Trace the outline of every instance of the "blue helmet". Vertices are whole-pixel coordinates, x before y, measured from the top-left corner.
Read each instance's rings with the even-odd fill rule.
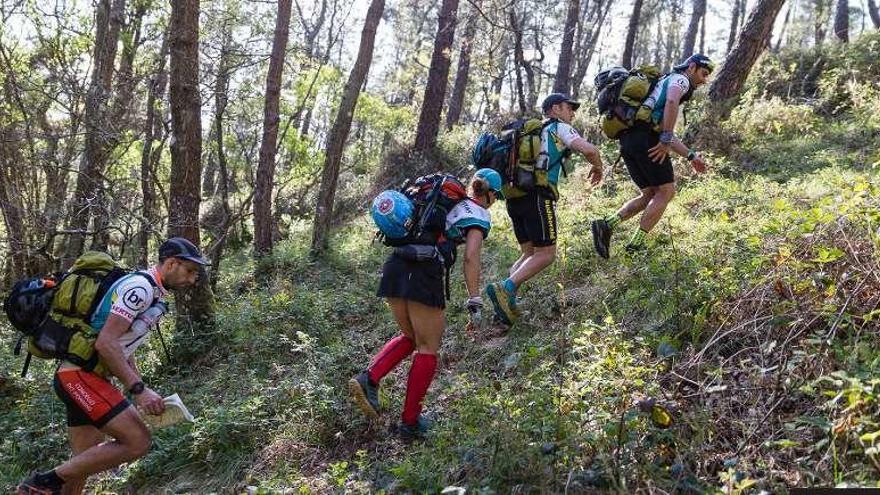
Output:
[[[489,168],[480,168],[474,175],[475,178],[479,178],[487,182],[491,190],[495,191],[497,199],[504,199],[502,188],[502,179],[500,175],[496,170]]]
[[[498,142],[498,138],[494,135],[490,133],[484,132],[479,137],[472,151],[471,156],[472,164],[476,167],[483,165],[490,160],[495,147]]]
[[[371,206],[371,215],[380,232],[389,238],[394,239],[405,237],[412,222],[412,217],[414,210],[414,206],[410,199],[400,192],[393,190],[385,190],[374,199]]]

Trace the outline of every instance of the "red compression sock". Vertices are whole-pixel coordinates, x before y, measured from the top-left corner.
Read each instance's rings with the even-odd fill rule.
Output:
[[[437,365],[437,359],[436,355],[420,353],[416,353],[413,359],[407,383],[406,395],[404,408],[402,416],[402,423],[409,425],[413,425],[417,423],[422,409],[422,403],[429,387],[433,379]]]
[[[374,384],[378,384],[380,380],[398,365],[401,361],[412,353],[415,347],[413,341],[408,337],[404,335],[400,335],[388,341],[374,358],[368,369],[368,374],[370,379]]]

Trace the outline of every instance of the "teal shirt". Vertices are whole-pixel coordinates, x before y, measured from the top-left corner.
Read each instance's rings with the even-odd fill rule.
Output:
[[[558,184],[561,171],[563,167],[563,163],[566,158],[565,152],[574,140],[580,137],[579,133],[569,124],[559,121],[554,121],[545,127],[542,132],[542,159],[547,161],[542,165],[547,169],[548,175],[548,182],[554,186]]]

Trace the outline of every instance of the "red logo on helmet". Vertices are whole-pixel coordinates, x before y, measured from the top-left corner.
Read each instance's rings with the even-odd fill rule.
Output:
[[[378,205],[378,209],[379,213],[383,215],[387,215],[393,209],[394,203],[391,198],[385,197],[380,201]]]

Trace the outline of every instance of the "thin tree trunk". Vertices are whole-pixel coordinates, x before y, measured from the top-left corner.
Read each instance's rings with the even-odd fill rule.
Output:
[[[431,63],[428,74],[428,79],[423,100],[413,149],[417,151],[426,151],[434,148],[436,144],[440,125],[440,117],[448,83],[448,76],[451,63],[450,53],[455,31],[458,0],[443,0],[438,17],[438,29],[435,39]]]
[[[700,25],[706,14],[706,0],[693,0],[693,8],[686,34],[684,40],[684,45],[682,49],[682,59],[686,58],[693,54]]]
[[[737,38],[739,31],[741,3],[746,0],[734,0],[733,5],[731,23],[726,51],[728,55],[733,48]]]
[[[46,153],[46,159],[42,166],[46,179],[46,197],[56,199],[44,201],[39,228],[43,234],[42,252],[38,253],[45,257],[47,261],[53,261],[55,253],[55,241],[58,235],[56,231],[63,211],[63,200],[67,195],[70,165],[74,158],[75,148],[77,140],[73,136],[77,135],[80,123],[80,116],[76,111],[72,111],[69,118],[70,127],[65,131],[69,133],[63,149],[58,157],[60,137],[56,134],[61,130],[56,129],[49,121],[45,112],[41,113],[39,124],[42,131],[46,136],[51,136],[50,146]]]
[[[68,230],[74,232],[70,235],[62,264],[65,269],[82,253],[89,224],[93,211],[103,206],[96,204],[96,194],[103,187],[102,176],[108,155],[107,142],[108,135],[112,133],[109,127],[114,124],[107,119],[107,103],[109,98],[120,28],[122,24],[125,10],[125,0],[113,0],[112,6],[109,0],[98,0],[96,15],[96,33],[93,71],[86,101],[84,118],[85,130],[85,145],[77,177],[68,223]]]
[[[621,60],[621,64],[625,67],[631,67],[633,64],[633,54],[636,37],[638,31],[643,0],[634,0],[633,9],[630,17],[623,54]]]
[[[705,53],[705,48],[706,26],[706,17],[705,13],[701,20],[700,26],[700,30],[699,53]]]
[[[492,115],[498,115],[500,112],[501,95],[505,78],[508,72],[507,67],[509,46],[509,42],[502,48],[500,57],[496,60],[498,64],[497,69],[497,73],[492,77],[491,84],[491,92],[487,108],[488,112]]]
[[[201,113],[199,87],[199,0],[176,0],[172,3],[169,25],[170,69],[170,101],[173,138],[171,145],[171,166],[169,200],[169,235],[187,238],[196,245],[200,245],[199,210],[201,198],[200,190],[201,168]],[[206,276],[200,276],[195,288],[177,291],[178,330],[196,327],[200,330],[213,325],[213,296]]]
[[[345,143],[348,137],[360,89],[369,70],[372,60],[376,32],[384,10],[385,0],[372,0],[368,10],[362,32],[356,61],[347,81],[336,117],[327,140],[327,146],[320,190],[318,196],[311,248],[312,254],[319,254],[325,251],[328,245],[328,235],[331,222],[339,170]]]
[[[772,50],[775,53],[779,51],[785,37],[786,31],[790,21],[795,2],[793,1],[789,3],[789,5],[780,32],[779,37],[775,45]]]
[[[731,52],[715,78],[709,90],[710,100],[717,103],[726,101],[737,96],[752,67],[766,46],[766,41],[772,29],[775,19],[786,0],[760,0],[753,9],[739,38],[737,45]]]
[[[580,89],[592,59],[596,51],[597,42],[606,18],[611,9],[613,2],[609,0],[603,1],[596,1],[596,5],[593,16],[592,14],[593,24],[587,37],[585,35],[585,44],[581,45],[580,51],[584,57],[578,60],[577,68],[573,77],[572,88],[572,98],[577,99],[580,95]]]
[[[161,153],[161,148],[154,150],[153,143],[161,140],[162,127],[160,122],[161,118],[160,108],[167,82],[167,74],[165,68],[166,61],[168,54],[168,41],[166,32],[160,50],[156,72],[149,84],[147,105],[146,109],[147,113],[143,132],[144,136],[140,167],[140,182],[142,197],[142,205],[141,222],[138,238],[138,249],[137,258],[141,266],[147,266],[148,260],[150,234],[155,232],[156,205],[156,198],[151,171],[152,155]]]
[[[121,39],[123,47],[120,59],[120,66],[116,75],[115,90],[109,112],[110,117],[108,123],[112,128],[104,145],[105,149],[105,157],[109,157],[109,153],[118,145],[123,131],[133,123],[130,113],[132,105],[135,84],[134,69],[135,56],[141,43],[141,30],[142,20],[146,12],[147,3],[136,3],[130,19],[122,33]],[[106,200],[107,188],[102,187],[97,190],[96,201],[98,208],[95,212],[94,223],[94,233],[91,249],[96,250],[106,251],[109,243],[110,235],[109,229],[111,212]],[[103,175],[106,164],[106,159],[100,171]]]
[[[476,12],[471,12],[466,23],[464,35],[462,37],[455,80],[453,86],[446,116],[446,129],[449,130],[459,122],[464,105],[470,70],[472,44],[476,31],[478,17]]]
[[[229,82],[231,74],[229,59],[231,55],[229,47],[231,43],[231,35],[227,26],[224,35],[224,44],[221,51],[214,91],[215,99],[215,110],[213,126],[213,138],[215,143],[217,176],[216,191],[220,197],[221,217],[215,227],[215,240],[210,253],[212,264],[210,283],[214,291],[220,275],[222,258],[231,221],[231,208],[229,202],[228,182],[229,178],[227,160],[223,139],[224,119],[225,113],[228,103]]]
[[[838,0],[836,9],[834,25],[835,36],[842,42],[847,43],[849,42],[849,0]]]
[[[522,116],[527,113],[528,108],[522,80],[521,68],[525,66],[522,39],[522,29],[516,13],[512,10],[509,14],[509,20],[514,40],[514,63],[515,85],[516,92],[519,108],[519,112]]]
[[[573,54],[573,47],[578,20],[580,13],[580,0],[569,0],[568,9],[564,29],[553,89],[553,93],[560,93],[569,94],[571,90],[571,73]]]
[[[526,107],[530,110],[535,109],[537,104],[537,82],[538,82],[533,64],[542,62],[544,57],[540,44],[539,34],[540,32],[536,24],[533,31],[534,39],[534,44],[533,48],[540,56],[536,59],[532,59],[528,61],[523,60],[523,70],[526,77],[527,97]],[[525,27],[525,18],[522,26]]]
[[[279,0],[273,44],[266,84],[263,131],[256,177],[253,206],[254,210],[254,248],[256,257],[260,257],[271,254],[273,246],[272,209],[272,199],[279,118],[279,106],[282,72],[289,33],[289,28],[291,13],[291,0]]]
[[[3,273],[9,277],[3,281],[5,286],[9,286],[11,281],[21,278],[25,275],[28,264],[27,234],[24,218],[24,208],[21,202],[22,196],[14,184],[17,166],[24,160],[17,147],[9,143],[15,143],[21,138],[13,132],[12,126],[0,128],[0,211],[3,217],[7,242],[8,262],[8,269]]]
[[[830,5],[826,5],[829,0],[813,0],[814,8],[814,13],[815,43],[817,47],[824,42],[826,34],[826,26],[828,19],[827,15]]]
[[[873,24],[875,28],[880,29],[880,10],[875,0],[867,0],[867,5],[869,14]]]

